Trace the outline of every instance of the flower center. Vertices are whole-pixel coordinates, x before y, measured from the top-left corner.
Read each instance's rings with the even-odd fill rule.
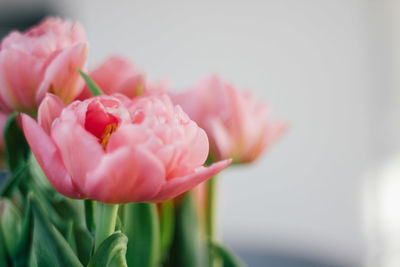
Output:
[[[107,144],[112,133],[116,131],[117,127],[117,125],[116,123],[112,123],[112,124],[107,125],[101,138],[101,144],[104,150],[106,148]]]
[[[113,132],[115,132],[119,125],[119,118],[108,112],[107,112],[102,104],[97,102],[92,102],[88,107],[86,114],[85,123],[85,129],[96,137],[101,145],[105,149],[110,138]]]

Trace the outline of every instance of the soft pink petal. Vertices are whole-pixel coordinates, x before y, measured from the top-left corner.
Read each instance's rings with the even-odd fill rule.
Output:
[[[39,107],[38,112],[38,121],[39,125],[43,128],[46,133],[50,135],[50,132],[51,126],[55,118],[59,117],[63,108],[65,107],[64,103],[56,96],[52,94],[47,93],[45,97]]]
[[[209,137],[210,142],[211,146],[211,152],[215,158],[220,159],[228,158],[232,153],[232,149],[233,145],[231,139],[231,135],[225,127],[219,118],[211,118],[206,120],[204,124]]]
[[[66,168],[70,174],[75,184],[83,191],[86,180],[86,176],[88,172],[96,168],[104,155],[104,151],[97,138],[82,128],[82,126],[72,119],[65,119],[63,116],[63,119],[58,119],[54,122],[51,133],[51,136],[58,147],[63,161]]]
[[[137,95],[137,90],[139,86],[143,86],[144,77],[136,68],[132,63],[128,61],[123,58],[116,56],[110,57],[102,64],[96,69],[90,75],[95,82],[102,88],[104,92],[108,94],[115,93],[120,93],[125,95],[131,98]]]
[[[76,98],[76,100],[80,100],[82,101],[87,99],[91,97],[93,97],[93,95],[87,86],[84,86],[84,87],[81,92]]]
[[[22,113],[22,123],[25,136],[38,162],[46,176],[56,190],[66,196],[73,198],[85,198],[85,195],[80,192],[73,182],[70,176],[64,166],[59,152],[56,146],[49,136],[44,131],[32,118]]]
[[[259,143],[256,143],[253,148],[253,153],[249,153],[249,155],[247,159],[245,159],[249,162],[253,161],[257,158],[263,153],[266,148],[272,145],[279,140],[281,136],[285,133],[288,127],[287,124],[279,121],[273,121],[275,122],[270,122],[266,123],[266,128],[261,137]]]
[[[133,64],[127,60],[123,58],[116,56],[112,56],[103,62],[103,63],[90,73],[90,77],[95,81],[105,94],[109,94],[118,93],[122,94],[130,98],[137,96],[140,89],[144,90],[143,89],[145,81],[144,76],[141,72],[139,72]],[[85,86],[78,98],[82,100],[89,98],[91,94],[87,86]]]
[[[148,202],[162,202],[173,198],[193,188],[202,182],[214,176],[226,167],[231,163],[231,159],[226,159],[228,160],[223,160],[213,164],[208,167],[200,167],[196,169],[194,173],[181,177],[177,177],[170,180],[162,187],[160,192],[152,199]]]
[[[161,162],[149,151],[133,145],[126,145],[126,146],[104,156],[96,169],[88,174],[85,190],[92,199],[108,203],[146,202],[153,198],[159,191],[165,182],[165,171]]]
[[[127,108],[131,105],[131,99],[124,95],[119,93],[115,93],[111,95],[116,98]]]
[[[77,70],[78,69],[83,69],[86,61],[87,51],[87,43],[77,43],[63,50],[49,65],[46,70],[44,78],[38,90],[36,97],[36,100],[39,104],[47,92],[51,92],[58,96],[65,103],[69,103],[79,95],[83,88],[84,82]]]
[[[42,66],[44,65],[44,61],[39,60],[28,54],[17,49],[5,49],[0,51],[0,103],[2,104],[1,108],[4,110],[11,111],[15,109],[31,111],[36,107],[35,96],[36,91],[42,77]]]
[[[142,145],[149,141],[151,135],[148,129],[144,129],[137,125],[127,124],[126,125],[122,125],[118,128],[116,132],[112,134],[107,145],[106,149],[107,153],[112,152],[128,144],[134,144],[138,146]],[[159,146],[163,145],[160,142]],[[146,145],[147,149],[150,148]]]
[[[187,122],[184,127],[185,135],[185,142],[188,147],[188,156],[186,164],[190,169],[203,165],[206,160],[209,153],[209,141],[206,132],[202,129],[198,127],[196,123],[192,122]],[[183,112],[179,106],[175,108]]]

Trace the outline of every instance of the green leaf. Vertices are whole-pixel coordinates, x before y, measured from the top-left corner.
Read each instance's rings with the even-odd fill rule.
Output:
[[[62,266],[73,267],[82,265],[67,242],[56,228],[53,226],[36,198],[32,196],[31,200],[34,217],[33,247],[36,260],[38,266],[47,266],[51,267]]]
[[[169,255],[170,255],[166,266],[175,267],[184,267],[189,266],[193,267],[206,266],[207,262],[207,255],[205,249],[205,241],[202,237],[195,207],[192,195],[190,192],[184,195],[179,203],[177,204],[175,216],[175,223],[174,238]]]
[[[78,69],[78,71],[85,81],[87,85],[93,96],[97,96],[105,94],[103,92],[97,84],[85,73],[82,70]]]
[[[171,245],[173,239],[174,225],[174,206],[172,200],[170,200],[160,204],[160,219],[161,241],[161,251],[163,255],[167,254]]]
[[[14,193],[16,192],[21,181],[27,178],[27,173],[28,169],[27,165],[23,165],[25,166],[21,166],[21,168],[17,170],[12,173],[10,179],[7,180],[5,184],[1,189],[0,193],[0,197],[3,197],[12,198]]]
[[[18,186],[22,180],[26,178],[28,173],[27,162],[30,153],[30,149],[22,131],[18,123],[17,118],[17,113],[13,113],[8,118],[3,130],[6,156],[8,165],[11,172],[11,176],[3,187],[0,193],[0,196],[11,198],[13,192]]]
[[[31,201],[32,197],[32,193],[30,193],[27,199],[27,203],[24,214],[25,215],[22,224],[22,228],[18,240],[16,255],[14,259],[14,265],[22,267],[27,266],[32,266],[30,263],[32,242],[33,236],[33,214]]]
[[[6,248],[4,240],[4,238],[1,231],[0,232],[0,266],[9,266],[11,265],[10,260],[7,254]]]
[[[11,171],[13,171],[21,167],[27,160],[29,156],[30,150],[29,146],[25,138],[24,134],[19,125],[17,118],[18,114],[13,112],[8,118],[4,127],[4,138],[8,165]]]
[[[74,232],[74,224],[72,220],[69,220],[67,225],[66,240],[75,254],[77,254],[77,250],[75,237]]]
[[[10,256],[13,257],[15,256],[17,249],[17,238],[20,234],[21,230],[22,219],[22,215],[20,211],[10,200],[6,199],[0,199],[0,229],[2,232],[3,240],[7,251]]]
[[[90,261],[87,267],[123,267],[128,266],[126,262],[126,255],[128,239],[125,235],[120,232],[115,232],[101,243],[92,259]]]
[[[159,222],[156,205],[151,203],[132,203],[124,205],[124,216],[123,229],[129,240],[127,250],[127,262],[130,267],[150,267],[157,266],[159,260],[160,244],[160,235]]]
[[[54,194],[52,198],[48,200],[56,213],[61,220],[71,220],[75,223],[73,224],[76,225],[84,226],[84,220],[83,216],[84,212],[83,208],[83,204],[81,200],[70,199],[63,196],[59,193],[58,192],[54,192]]]
[[[79,200],[73,200],[65,197],[56,191],[49,182],[43,172],[34,155],[30,152],[29,163],[29,169],[31,176],[30,178],[25,180],[21,187],[25,188],[25,191],[32,191],[38,199],[43,207],[46,211],[51,221],[57,228],[57,229],[67,237],[68,227],[68,223],[72,220],[74,225],[84,225],[83,208],[83,203]]]
[[[42,170],[33,153],[31,152],[29,156],[28,162],[29,164],[29,170],[33,179],[35,186],[39,188],[46,196],[51,197],[54,195],[54,192],[57,192],[50,183],[45,175]]]
[[[42,208],[46,211],[47,217],[50,221],[57,229],[59,231],[65,236],[67,235],[68,227],[68,225],[70,218],[61,218],[61,217],[55,209],[51,201],[46,195],[34,182],[34,181],[36,177],[31,178],[33,179],[26,179],[25,183],[21,185],[34,194],[35,197],[41,205]],[[72,213],[71,216],[73,215]]]
[[[77,254],[79,259],[83,265],[87,265],[93,253],[94,247],[94,239],[90,232],[84,227],[83,226],[74,224],[74,232],[76,243]]]
[[[218,257],[222,260],[223,264],[222,266],[225,267],[242,267],[246,266],[233,252],[219,244],[215,242],[211,241],[209,243],[210,248],[214,255],[214,256]]]

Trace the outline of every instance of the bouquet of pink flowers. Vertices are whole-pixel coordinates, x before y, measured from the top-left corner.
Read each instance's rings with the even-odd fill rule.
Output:
[[[211,266],[243,266],[242,262],[219,242],[215,233],[214,221],[217,174],[230,164],[251,163],[284,132],[285,124],[270,118],[267,106],[246,93],[237,91],[233,86],[213,75],[188,91],[180,94],[172,93],[164,86],[152,82],[130,62],[118,57],[111,57],[87,75],[85,69],[88,47],[84,31],[79,24],[55,18],[48,18],[24,33],[13,31],[0,42],[0,117],[2,129],[1,145],[9,175],[0,188],[0,266]]]

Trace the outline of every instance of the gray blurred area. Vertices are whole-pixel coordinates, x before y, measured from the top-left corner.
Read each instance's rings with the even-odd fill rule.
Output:
[[[399,3],[394,0],[329,0],[203,1],[112,1],[100,0],[22,1],[0,0],[0,36],[12,28],[24,29],[47,14],[57,14],[77,20],[86,28],[90,43],[89,68],[94,67],[111,54],[125,55],[133,61],[153,79],[169,81],[173,90],[182,91],[211,73],[216,73],[239,87],[250,91],[269,103],[272,114],[288,122],[289,129],[284,137],[253,165],[230,168],[221,175],[218,219],[221,238],[251,266],[294,267],[364,266],[369,253],[364,220],[363,191],[367,173],[399,151],[399,85],[400,54]]]
[[[41,1],[35,0],[31,1],[13,0],[0,0],[0,37],[5,36],[11,29],[16,30],[24,30],[33,25],[37,23],[47,15],[50,14],[57,14],[56,9],[51,6],[47,1]]]

